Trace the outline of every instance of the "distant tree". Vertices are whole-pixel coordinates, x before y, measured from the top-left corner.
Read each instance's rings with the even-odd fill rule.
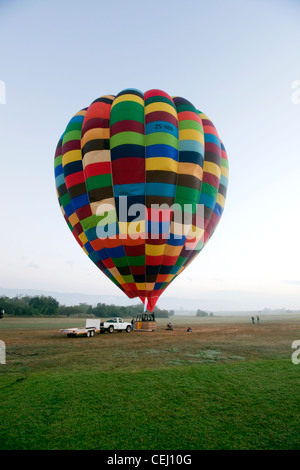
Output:
[[[37,315],[42,315],[49,316],[58,315],[59,309],[59,303],[57,300],[50,296],[46,297],[47,296],[34,296],[36,297],[31,297],[29,301],[29,305],[35,309]]]
[[[196,313],[196,316],[199,317],[206,317],[208,316],[208,312],[198,309]]]
[[[78,304],[80,305],[67,306],[63,305],[59,305],[59,311],[58,315],[65,316],[74,316],[72,315],[81,316],[90,316],[91,314],[87,313],[90,311],[88,310],[92,308],[90,305],[83,303]]]
[[[5,296],[1,296],[0,299],[0,303],[1,307],[5,312],[5,313],[9,315],[13,314],[12,312],[11,299]]]
[[[4,308],[6,315],[23,316],[64,316],[87,317],[109,318],[112,317],[135,318],[139,314],[143,312],[143,307],[140,305],[124,306],[108,305],[103,303],[99,303],[94,307],[84,303],[72,306],[60,305],[57,300],[49,296],[25,296],[10,298],[3,296],[0,299],[0,308]],[[154,311],[157,318],[167,318],[175,313],[174,311],[162,310],[157,307],[155,307]]]
[[[78,307],[82,313],[87,313],[87,312],[90,307],[90,305],[86,303],[79,303],[79,306]]]
[[[34,316],[35,312],[33,308],[26,302],[26,300],[21,297],[7,298],[9,297],[1,297],[0,300],[1,307],[4,308],[5,312],[8,315],[21,316]]]
[[[156,306],[154,309],[154,313],[156,318],[169,318],[169,311],[165,310],[161,310]]]
[[[58,308],[59,304],[58,301],[51,297],[39,296],[32,297],[28,296],[18,297],[18,296],[13,298],[3,297],[0,298],[0,303],[3,307],[8,315],[23,316],[58,315]]]
[[[1,308],[2,309],[4,310],[6,314],[12,314],[12,312],[11,303],[9,298],[5,296],[1,296],[0,298],[0,302]]]
[[[86,314],[92,314],[96,316],[101,318],[118,317],[129,318],[131,317],[136,318],[137,314],[142,313],[141,305],[125,306],[108,305],[99,303],[94,307],[89,307]],[[170,313],[166,310],[162,310],[155,306],[154,313],[157,318],[168,318]]]

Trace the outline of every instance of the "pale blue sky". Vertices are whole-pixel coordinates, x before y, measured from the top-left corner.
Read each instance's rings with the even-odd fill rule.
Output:
[[[0,286],[8,288],[32,289],[118,296],[120,305],[125,300],[119,290],[100,272],[80,249],[70,233],[61,215],[56,198],[53,171],[53,157],[57,141],[73,114],[101,95],[114,94],[129,86],[144,91],[158,87],[171,95],[184,96],[212,119],[227,150],[230,167],[228,196],[223,217],[215,233],[201,254],[164,293],[157,306],[177,307],[179,300],[194,299],[194,306],[211,310],[250,309],[269,307],[300,308],[300,221],[300,103],[293,102],[293,82],[300,79],[300,1],[293,0],[163,1],[74,1],[0,0],[0,79],[6,84],[6,104],[0,104],[1,185],[0,190],[1,217]]]

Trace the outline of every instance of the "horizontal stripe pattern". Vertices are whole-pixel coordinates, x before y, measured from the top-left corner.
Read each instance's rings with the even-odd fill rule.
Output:
[[[117,95],[112,106],[110,118],[110,124],[111,136],[110,140],[112,161],[112,174],[115,203],[116,203],[119,234],[123,236],[121,258],[124,265],[120,270],[124,275],[135,296],[140,296],[140,290],[145,290],[145,209],[145,150],[144,119],[144,95],[136,90],[127,89]],[[128,209],[134,205],[142,207],[142,213],[133,212],[128,215]],[[129,236],[133,232],[137,232],[140,236],[134,239]],[[134,248],[138,248],[137,261]]]
[[[136,294],[129,286],[126,278],[127,272],[124,268],[122,261],[125,255],[124,250],[116,255],[114,237],[118,236],[117,221],[117,216],[112,177],[110,122],[111,109],[114,101],[114,96],[105,96],[97,99],[89,107],[83,124],[81,141],[83,162],[87,192],[89,197],[91,209],[93,216],[87,234],[95,253],[99,255],[106,268],[115,279],[118,284],[125,290],[129,297],[134,297]],[[108,230],[110,230],[110,237],[105,236]],[[88,145],[93,141],[93,146]]]
[[[56,180],[57,195],[63,216],[74,237],[83,250],[89,257],[94,264],[113,282],[123,291],[122,287],[118,285],[113,275],[106,268],[105,264],[92,247],[86,235],[82,225],[77,215],[69,193],[68,188],[80,184],[84,181],[83,172],[76,172],[68,176],[69,180],[68,185],[66,183],[62,161],[63,161],[63,142],[64,144],[64,149],[72,151],[75,147],[75,145],[68,145],[68,142],[64,134],[58,143],[55,155],[54,163]],[[85,116],[85,110],[80,112],[76,116]],[[73,118],[73,122],[83,122],[82,117],[80,120]],[[66,158],[67,164],[71,164],[68,158]],[[77,129],[80,130],[80,125]],[[76,136],[79,137],[79,132]],[[76,145],[78,148],[78,143]]]
[[[97,99],[72,117],[57,145],[54,160],[55,182],[59,204],[64,218],[75,239],[87,255],[106,276],[129,297],[140,297],[143,302],[146,298],[148,309],[152,311],[158,299],[170,283],[194,260],[213,234],[223,213],[228,184],[228,160],[225,148],[211,120],[183,97],[170,97],[165,91],[154,89],[143,93],[135,89],[126,89],[115,95],[106,95]],[[199,204],[203,211],[196,211]]]
[[[179,136],[177,112],[173,101],[168,94],[160,90],[151,90],[145,93],[145,126],[146,148],[146,205],[147,209],[146,220],[148,231],[148,237],[146,241],[146,280],[148,304],[152,307],[160,296],[156,288],[157,279],[163,259],[173,213],[169,208],[174,203],[178,173],[178,140]],[[159,223],[160,219],[164,219],[164,223]]]

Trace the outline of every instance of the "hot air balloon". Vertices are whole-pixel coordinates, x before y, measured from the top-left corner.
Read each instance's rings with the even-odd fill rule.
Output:
[[[173,280],[193,261],[213,234],[223,212],[228,180],[228,162],[225,148],[211,120],[184,97],[170,97],[165,91],[154,89],[143,93],[135,89],[125,89],[115,96],[106,95],[99,98],[73,116],[58,142],[55,154],[55,177],[58,200],[65,220],[78,243],[93,262],[106,276],[130,298],[139,297],[151,313],[159,297]]]

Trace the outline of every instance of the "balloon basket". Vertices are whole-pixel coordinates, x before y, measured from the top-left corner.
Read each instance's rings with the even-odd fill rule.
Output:
[[[157,328],[157,322],[155,321],[135,321],[134,324],[134,331],[144,331],[148,332],[155,331]]]

